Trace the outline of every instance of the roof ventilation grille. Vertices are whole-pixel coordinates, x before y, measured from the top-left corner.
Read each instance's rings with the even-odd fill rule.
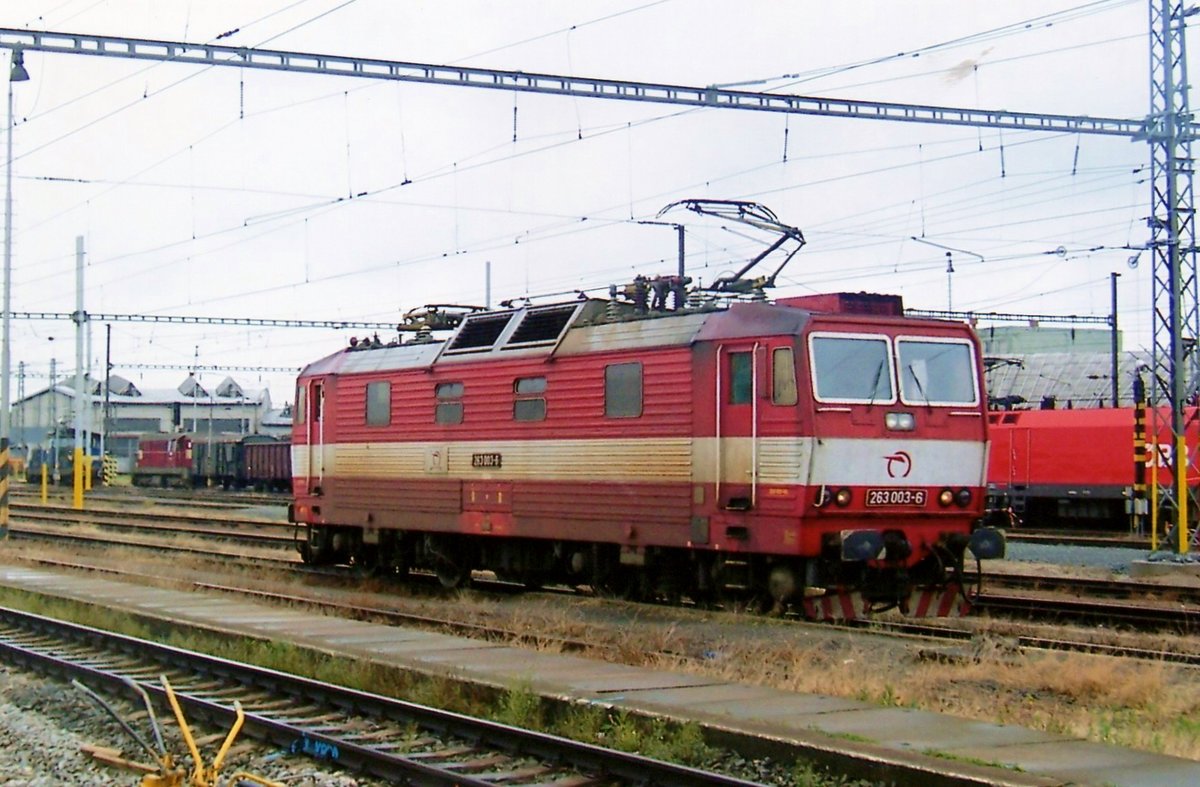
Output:
[[[540,343],[552,343],[556,341],[570,322],[577,309],[576,303],[564,306],[559,306],[528,310],[512,334],[505,346],[524,346]]]
[[[512,317],[513,312],[498,314],[486,314],[470,315],[465,318],[462,325],[446,351],[448,353],[463,351],[478,351],[490,349],[504,331]]]

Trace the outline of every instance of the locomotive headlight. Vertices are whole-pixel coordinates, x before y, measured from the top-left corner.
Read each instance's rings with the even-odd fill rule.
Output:
[[[852,499],[852,494],[850,489],[844,487],[837,490],[834,497],[834,501],[837,506],[842,507],[848,506]]]
[[[966,488],[961,488],[955,495],[955,502],[961,507],[967,507],[972,502],[972,494],[970,490]]]
[[[946,488],[941,490],[938,496],[938,504],[944,507],[948,507],[954,503],[955,499],[955,495],[954,491],[948,488]]]
[[[915,421],[914,417],[911,413],[895,412],[890,412],[885,415],[885,426],[888,430],[899,431],[913,431],[915,427]]]

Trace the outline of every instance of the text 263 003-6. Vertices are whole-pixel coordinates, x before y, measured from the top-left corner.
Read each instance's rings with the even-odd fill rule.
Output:
[[[927,494],[925,489],[899,488],[889,488],[879,489],[867,489],[866,500],[866,506],[925,506]]]

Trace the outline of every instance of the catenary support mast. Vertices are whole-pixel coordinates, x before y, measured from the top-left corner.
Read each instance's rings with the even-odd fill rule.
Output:
[[[1188,551],[1189,494],[1187,476],[1190,463],[1185,427],[1184,408],[1197,394],[1197,356],[1195,347],[1200,328],[1197,306],[1197,276],[1191,143],[1194,133],[1189,110],[1185,38],[1185,17],[1197,12],[1171,0],[1149,0],[1150,24],[1150,111],[1143,136],[1150,145],[1152,202],[1148,224],[1151,235],[1149,246],[1153,256],[1153,371],[1151,407],[1156,434],[1168,425],[1172,436],[1171,466],[1175,480],[1174,487],[1159,485],[1159,498],[1171,511],[1169,524],[1175,531],[1172,545],[1180,553]]]

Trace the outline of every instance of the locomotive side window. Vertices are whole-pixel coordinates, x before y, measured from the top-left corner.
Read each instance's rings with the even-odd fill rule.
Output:
[[[641,417],[643,402],[643,368],[640,362],[607,365],[605,369],[605,416],[613,418]]]
[[[795,405],[798,400],[793,348],[787,347],[773,349],[772,355],[772,402],[776,405]]]
[[[972,345],[964,341],[900,338],[897,342],[900,371],[900,392],[903,403],[913,405],[975,405],[979,401],[976,386],[976,377]]]
[[[514,403],[514,420],[521,421],[538,421],[545,420],[546,414],[546,401],[544,395],[547,388],[546,377],[516,378],[513,386],[515,398]]]
[[[387,381],[376,381],[367,383],[366,390],[366,409],[365,416],[366,424],[372,426],[386,426],[391,424],[391,383]]]
[[[734,405],[751,403],[753,395],[753,361],[751,352],[730,352],[729,357],[729,376],[728,403]]]
[[[294,412],[294,424],[304,424],[306,417],[306,388],[302,385],[297,388],[296,395],[296,402]]]
[[[889,342],[886,337],[842,334],[813,334],[810,339],[811,365],[815,395],[819,401],[876,404],[893,403],[895,399]]]
[[[438,383],[435,388],[435,397],[437,401],[435,412],[435,423],[448,425],[459,424],[463,423],[463,406],[462,399],[464,391],[464,386],[462,382]]]

